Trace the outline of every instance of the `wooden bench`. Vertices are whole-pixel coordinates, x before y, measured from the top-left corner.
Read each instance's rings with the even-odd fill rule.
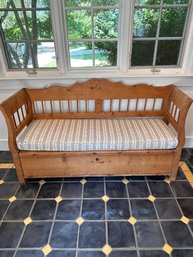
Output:
[[[19,91],[0,104],[0,107],[7,123],[9,148],[12,154],[20,183],[25,185],[25,179],[31,178],[75,176],[131,175],[169,175],[171,180],[175,180],[182,148],[185,142],[185,119],[192,100],[174,85],[170,85],[162,87],[156,87],[145,84],[139,84],[131,86],[127,86],[120,83],[116,83],[103,79],[92,79],[86,82],[78,83],[68,87],[62,86],[52,86],[47,88],[37,89],[30,89],[26,88]],[[178,142],[176,147],[171,149],[139,149],[135,150],[131,149],[127,150],[87,150],[83,151],[55,150],[51,151],[47,150],[22,150],[18,148],[18,138],[35,120],[43,120],[102,119],[127,119],[131,119],[156,118],[161,117],[167,126],[170,124],[175,131]]]

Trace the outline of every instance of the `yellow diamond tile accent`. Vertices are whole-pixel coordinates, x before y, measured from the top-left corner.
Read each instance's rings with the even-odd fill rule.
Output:
[[[125,179],[122,180],[122,181],[125,185],[129,183],[129,180]]]
[[[164,181],[169,184],[171,183],[171,182],[170,178],[166,178]]]
[[[193,182],[193,175],[189,168],[185,162],[183,162],[183,164],[181,166],[182,170],[184,173],[187,179],[192,186]]]
[[[172,253],[173,249],[170,245],[166,243],[163,247],[162,249],[167,253],[170,254]]]
[[[12,197],[10,197],[9,200],[10,203],[14,202],[16,199],[16,197],[14,196]]]
[[[27,225],[31,223],[32,221],[31,217],[26,217],[28,218],[24,219],[24,224]]]
[[[106,195],[104,195],[101,199],[105,202],[109,201],[110,198]]]
[[[4,184],[4,180],[0,180],[0,185]]]
[[[12,163],[1,163],[0,165],[0,169],[10,169],[14,167],[14,164]]]
[[[111,253],[112,249],[110,245],[106,244],[102,249],[103,253],[106,253],[104,254],[109,255]]]
[[[84,185],[87,181],[86,179],[83,179],[79,182]]]
[[[184,161],[180,167],[181,167],[181,168],[185,173],[189,171],[189,169],[186,163]]]
[[[190,220],[185,216],[184,215],[181,219],[182,222],[186,224],[188,224]]]
[[[187,179],[190,183],[193,183],[193,175],[190,170],[189,172],[185,173],[185,175]]]
[[[138,221],[133,217],[130,217],[128,220],[129,223],[133,225]]]
[[[81,217],[80,217],[76,219],[76,223],[79,225],[82,225],[84,223],[84,219]]]
[[[49,244],[45,245],[42,249],[42,251],[45,255],[45,256],[49,254],[52,250],[51,246]]]
[[[55,198],[55,201],[58,203],[62,201],[62,197],[60,196],[59,196]]]
[[[39,184],[42,185],[46,183],[44,179],[43,179],[39,181]]]
[[[151,195],[147,198],[152,202],[153,202],[157,199],[152,195]]]

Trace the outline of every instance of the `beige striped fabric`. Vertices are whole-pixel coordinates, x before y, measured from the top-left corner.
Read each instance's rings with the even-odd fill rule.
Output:
[[[84,151],[107,150],[129,150],[152,149],[169,149],[176,148],[178,141],[171,128],[166,125],[163,120],[150,118],[144,119],[115,118],[113,119],[67,119],[61,120],[57,119],[53,120],[34,120],[17,139],[17,145],[20,150],[51,151]]]

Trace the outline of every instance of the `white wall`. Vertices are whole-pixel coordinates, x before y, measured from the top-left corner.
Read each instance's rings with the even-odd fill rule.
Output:
[[[29,77],[28,79],[14,79],[0,78],[0,102],[18,90],[24,87],[43,87],[48,86],[53,84],[57,84],[70,85],[77,81],[83,81],[88,79],[88,78],[80,76],[80,78],[73,79],[71,78],[60,77],[52,79],[48,79],[42,78],[41,79]],[[113,81],[121,81],[126,84],[129,85],[141,82],[160,86],[170,84],[176,84],[183,91],[188,95],[193,98],[193,76],[178,76],[174,77],[168,76],[159,76],[153,75],[155,76],[139,77],[116,77],[109,79]],[[186,147],[193,147],[193,104],[188,114],[186,125]],[[7,131],[4,119],[0,112],[0,150],[8,150],[7,137]],[[101,76],[96,76],[99,77]]]

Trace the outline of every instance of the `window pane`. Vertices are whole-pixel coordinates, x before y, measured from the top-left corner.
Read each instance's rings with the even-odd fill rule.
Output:
[[[160,36],[164,37],[173,37],[182,36],[184,28],[185,20],[186,20],[187,8],[164,8],[162,11],[161,27],[160,32]]]
[[[53,39],[53,34],[52,30],[50,12],[48,11],[28,11],[26,12],[27,22],[27,27],[25,21],[24,16],[22,11],[12,12],[14,11],[9,11],[6,15],[5,19],[2,21],[2,25],[4,33],[4,36],[5,40],[24,40],[29,39],[29,38],[34,40],[49,39]]]
[[[28,1],[30,0],[24,0],[24,4],[25,8],[40,8],[49,7],[49,0],[34,0]],[[22,0],[1,0],[0,3],[0,8],[22,8],[21,1]]]
[[[67,11],[66,13],[68,30],[68,38],[71,39],[92,38],[91,37],[92,33],[91,26],[91,12],[86,10],[75,10],[71,11]]]
[[[93,60],[92,47],[92,43],[90,42],[70,42],[69,45],[70,55],[70,59],[71,67],[88,67],[93,66]]]
[[[177,65],[179,53],[181,42],[182,41],[176,40],[162,40],[164,41],[159,41],[158,48],[156,63],[156,65]]]
[[[41,68],[55,68],[57,67],[56,58],[54,43],[52,42],[42,42],[42,43],[37,45],[37,51],[38,67]]]
[[[24,20],[23,13],[19,11],[15,13],[12,11],[8,12],[1,12],[1,20],[4,33],[4,36],[5,40],[22,40],[27,39],[26,27],[24,23]]]
[[[116,66],[117,64],[117,42],[113,42],[112,41],[108,42],[95,42],[95,65],[98,66]]]
[[[119,4],[119,0],[93,0],[93,4],[96,6],[114,6]]]
[[[14,0],[10,1],[6,0],[1,0],[0,3],[0,8],[21,8],[21,0]]]
[[[156,35],[158,22],[159,16],[159,9],[139,8],[141,9],[135,9],[134,18],[134,24],[133,33],[134,37],[155,37]]]
[[[68,7],[83,6],[81,7],[86,6],[90,6],[91,4],[91,0],[65,0],[65,6]]]
[[[191,0],[164,0],[164,4],[175,4],[173,5],[178,4],[189,4],[189,1]]]
[[[135,0],[135,4],[138,5],[159,5],[160,4],[160,0]]]
[[[9,60],[9,64],[10,68],[14,69],[17,68],[32,68],[32,64],[30,48],[28,44],[26,43],[7,43],[6,46],[8,56]]]
[[[24,0],[25,8],[33,8],[31,7],[40,8],[49,7],[49,0],[34,0],[30,1],[28,0]]]
[[[35,13],[36,12],[32,12],[32,23],[31,28],[30,28],[32,32],[31,33],[31,38],[34,39],[42,40],[47,39],[51,39],[55,38],[53,36],[51,20],[50,11],[38,11]],[[37,22],[33,22],[33,18],[35,20],[37,20]]]
[[[135,41],[133,42],[132,53],[132,58],[131,65],[134,66],[151,66],[153,65],[153,61],[154,49],[155,41]]]
[[[118,34],[118,10],[116,9],[112,9],[114,10],[106,10],[94,11],[94,34],[95,38],[117,38]]]

